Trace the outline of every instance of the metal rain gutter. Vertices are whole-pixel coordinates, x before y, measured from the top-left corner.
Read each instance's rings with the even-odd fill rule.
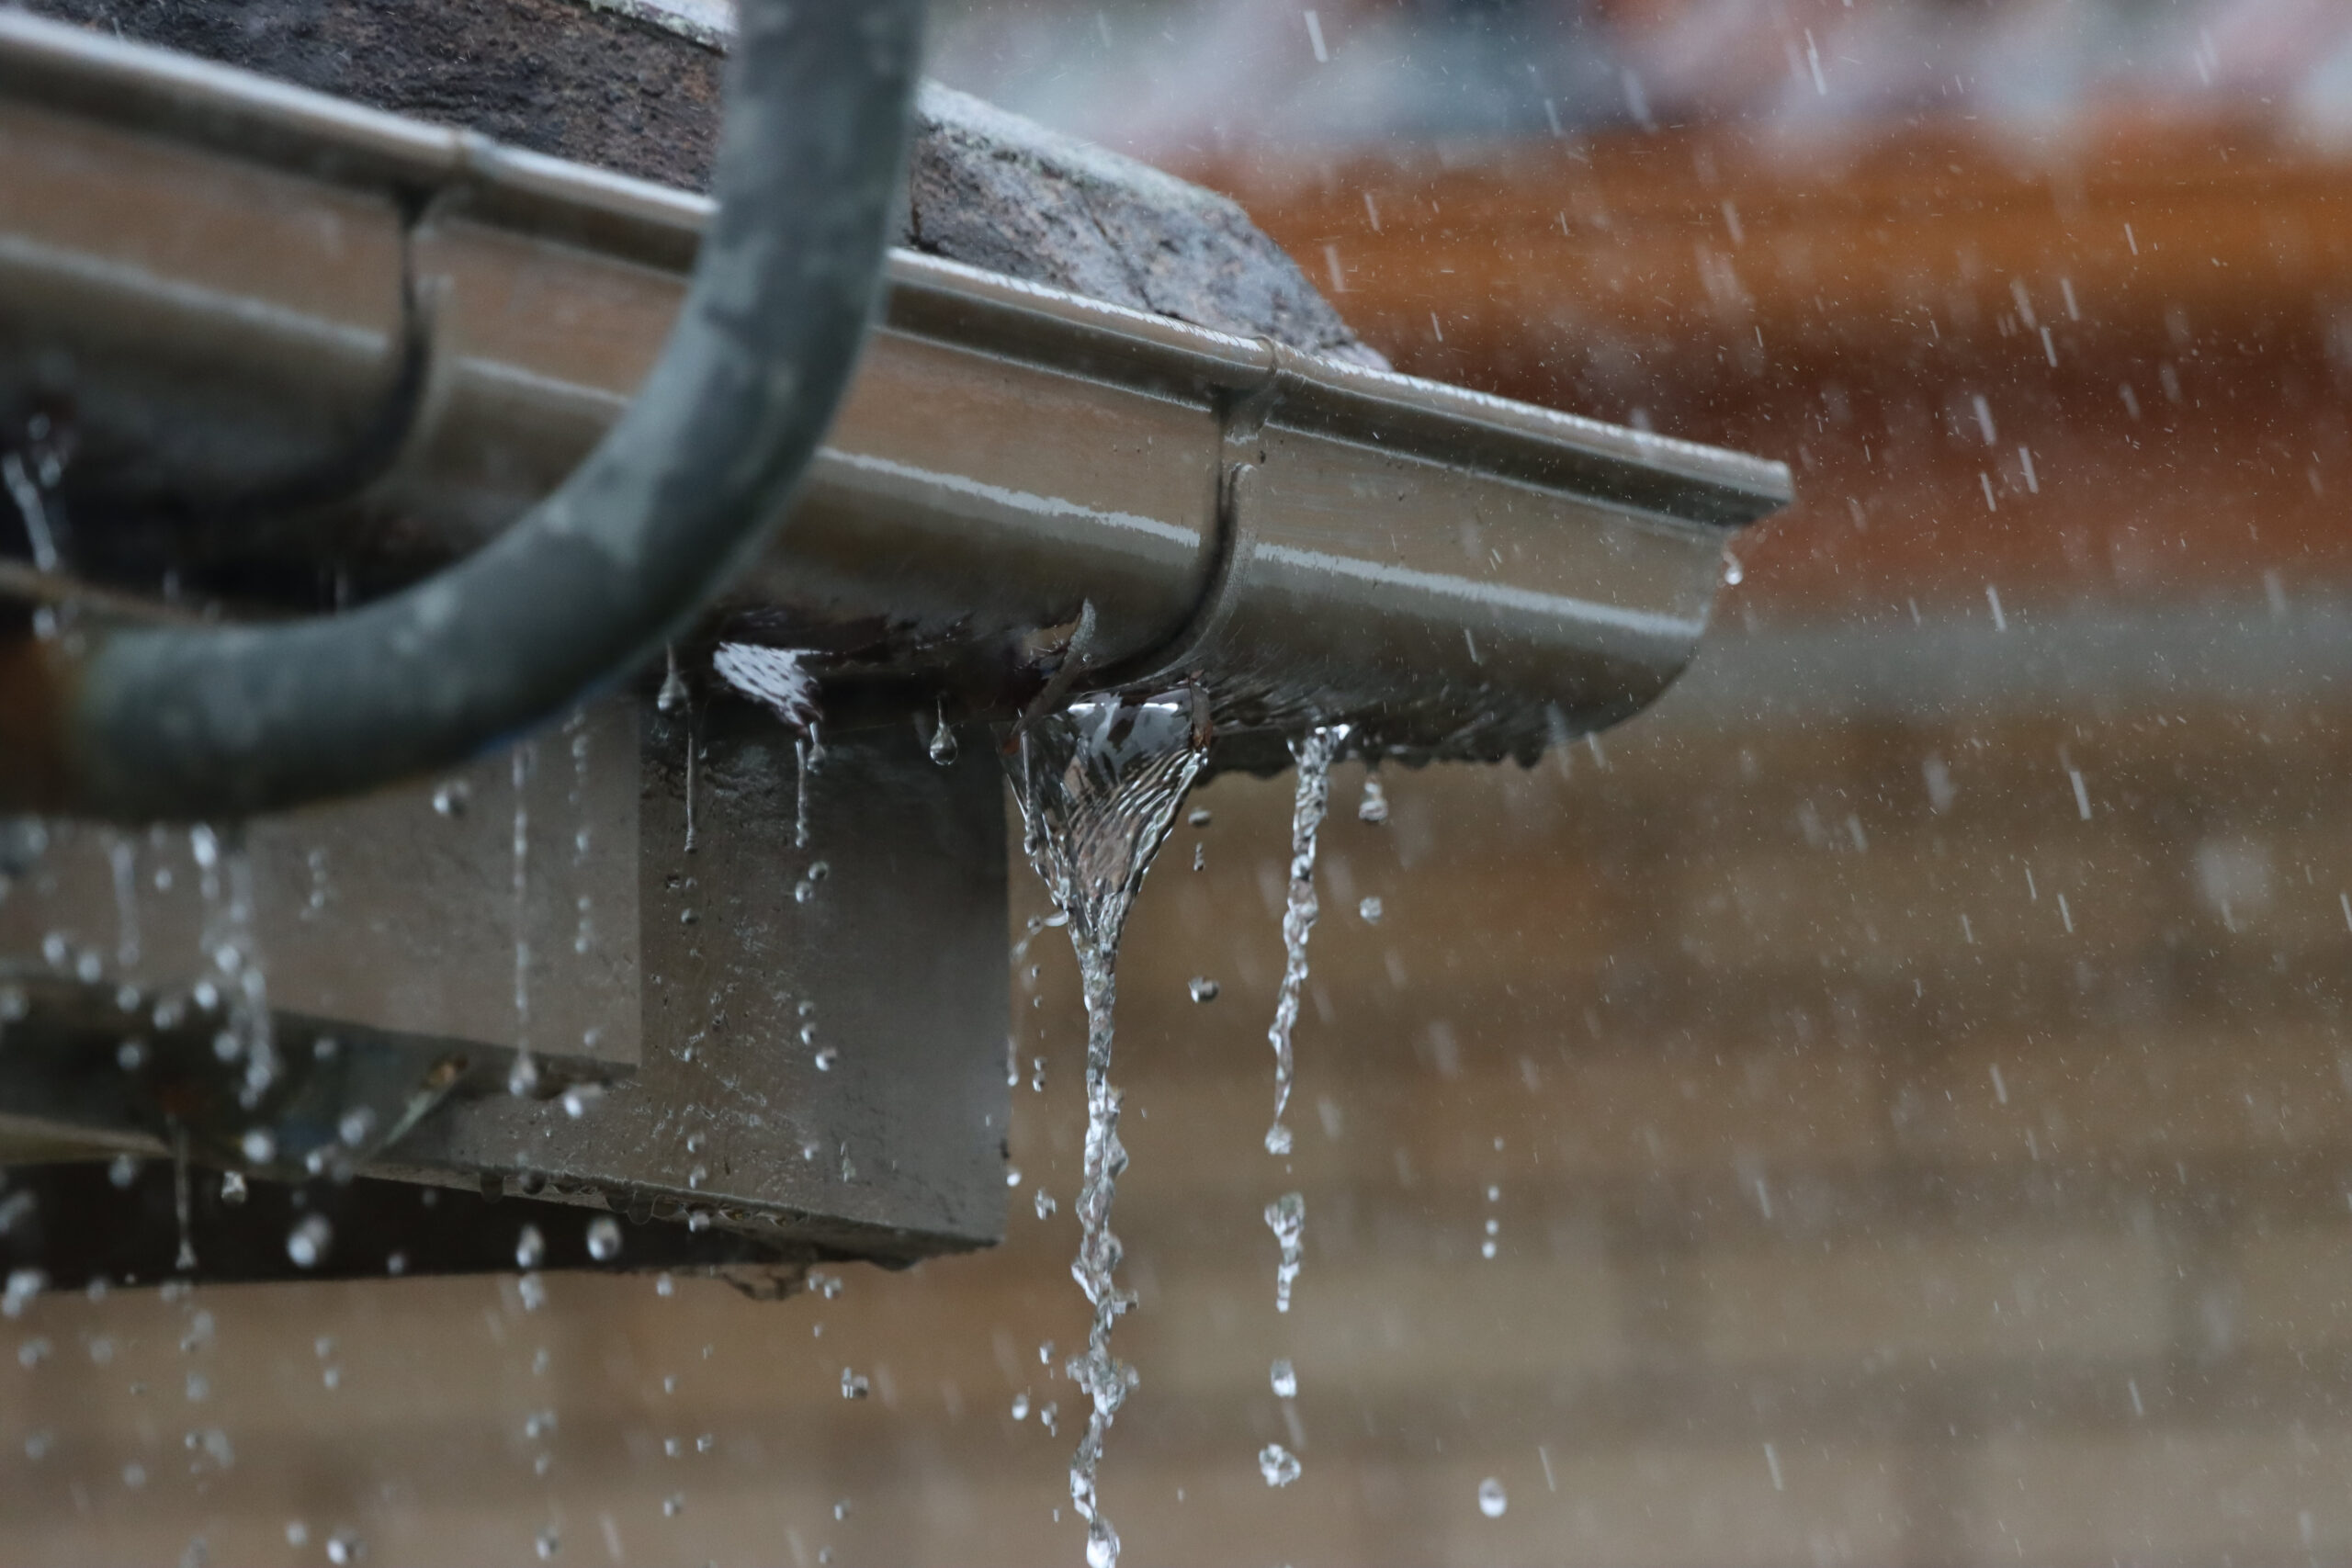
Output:
[[[1726,535],[1790,499],[1785,467],[1207,331],[903,251],[891,256],[889,299],[849,400],[779,540],[712,615],[709,636],[805,651],[837,728],[940,709],[955,719],[1012,719],[1042,692],[1204,685],[1216,706],[1218,766],[1280,766],[1283,738],[1308,723],[1351,722],[1358,751],[1417,759],[1521,757],[1639,710],[1682,669],[1705,626]],[[625,407],[669,333],[710,206],[705,199],[9,12],[0,17],[0,438],[44,417],[68,431],[62,558],[102,586],[266,615],[368,595],[413,580],[487,542],[568,475]],[[78,584],[16,568],[10,590],[68,597]]]

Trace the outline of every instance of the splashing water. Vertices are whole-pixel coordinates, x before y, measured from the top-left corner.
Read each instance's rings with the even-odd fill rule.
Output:
[[[808,775],[822,761],[817,677],[808,661],[817,656],[810,650],[775,649],[752,644],[721,643],[713,656],[713,671],[739,694],[763,705],[797,735],[794,745],[797,773],[797,791],[794,840],[796,849],[808,846]]]
[[[1279,1156],[1290,1153],[1293,1136],[1282,1119],[1291,1095],[1295,1074],[1292,1038],[1308,968],[1307,942],[1320,911],[1313,882],[1319,830],[1329,808],[1329,766],[1349,735],[1349,726],[1317,728],[1290,746],[1296,766],[1290,872],[1283,930],[1286,958],[1274,1016],[1267,1035],[1276,1060],[1274,1119],[1264,1139],[1268,1152]]]
[[[1204,722],[1189,696],[1129,705],[1112,700],[1080,703],[1026,728],[1010,772],[1024,827],[1024,851],[1067,922],[1080,975],[1089,1028],[1085,1074],[1088,1119],[1082,1182],[1077,1202],[1082,1240],[1071,1271],[1094,1310],[1087,1348],[1066,1369],[1092,1401],[1087,1430],[1070,1463],[1069,1481],[1075,1509],[1087,1523],[1089,1568],[1114,1568],[1120,1551],[1118,1534],[1100,1510],[1095,1479],[1104,1436],[1136,1378],[1132,1369],[1111,1355],[1107,1345],[1113,1325],[1135,1300],[1114,1280],[1123,1249],[1110,1224],[1111,1208],[1127,1158],[1117,1134],[1121,1096],[1109,1081],[1114,1039],[1116,949],[1127,917],[1149,864],[1171,830],[1178,807],[1206,760]]]
[[[1304,1201],[1301,1193],[1293,1192],[1283,1195],[1266,1207],[1263,1217],[1278,1242],[1279,1255],[1276,1280],[1276,1304],[1279,1314],[1290,1311],[1293,1286],[1301,1268]]]
[[[1269,1444],[1260,1451],[1259,1461],[1261,1475],[1268,1486],[1277,1488],[1288,1486],[1296,1481],[1302,1473],[1301,1461],[1279,1444]]]
[[[820,718],[816,678],[806,661],[813,655],[804,650],[782,649],[747,644],[721,643],[713,655],[713,671],[735,691],[767,707],[788,727],[804,733]]]

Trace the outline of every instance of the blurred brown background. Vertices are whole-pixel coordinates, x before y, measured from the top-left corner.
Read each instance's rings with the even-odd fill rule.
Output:
[[[943,17],[943,74],[1236,191],[1401,368],[1784,457],[1800,503],[1747,539],[1701,666],[1652,715],[1534,770],[1390,774],[1385,827],[1356,819],[1361,771],[1342,771],[1327,839],[1290,1161],[1263,1154],[1289,782],[1218,781],[1149,882],[1123,963],[1126,1278],[1142,1298],[1116,1339],[1144,1379],[1110,1438],[1102,1487],[1134,1563],[1698,1564],[2352,1562],[2352,526],[2350,163],[2334,137],[2352,19],[2326,5],[1322,5],[1249,3],[1036,6],[971,2]],[[1081,1117],[1073,966],[1050,930],[1022,959],[1011,1238],[1004,1249],[763,1306],[708,1282],[551,1279],[547,1306],[526,1312],[511,1279],[38,1300],[0,1342],[0,1559],[14,1562],[321,1562],[339,1549],[379,1563],[536,1561],[645,1563],[1078,1562],[1063,1472],[1082,1418],[1060,1365],[1086,1322],[1069,1269]],[[1306,1259],[1294,1312],[1275,1314],[1268,1200],[1306,1195]],[[1255,1457],[1272,1440],[1300,1454],[1302,1479],[1271,1491]],[[1270,1392],[1274,1357],[1296,1363],[1297,1400]],[[1009,940],[1041,905],[1023,876]]]

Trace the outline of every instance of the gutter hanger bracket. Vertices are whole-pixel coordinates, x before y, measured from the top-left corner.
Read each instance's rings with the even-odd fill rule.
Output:
[[[1262,334],[1257,341],[1267,356],[1263,378],[1254,387],[1234,389],[1221,400],[1215,532],[1208,574],[1199,602],[1175,637],[1138,661],[1148,668],[1144,673],[1110,672],[1105,680],[1147,695],[1199,677],[1210,661],[1234,609],[1236,564],[1253,554],[1252,525],[1256,513],[1245,497],[1265,456],[1261,440],[1264,428],[1286,392],[1300,380],[1300,355],[1285,345]]]

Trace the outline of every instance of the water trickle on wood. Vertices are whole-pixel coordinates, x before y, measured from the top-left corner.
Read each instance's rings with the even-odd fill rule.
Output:
[[[1116,1184],[1127,1163],[1118,1134],[1120,1095],[1111,1083],[1117,944],[1143,878],[1172,827],[1182,801],[1206,761],[1206,727],[1188,696],[1128,705],[1114,700],[1081,703],[1028,727],[1009,771],[1024,826],[1024,852],[1066,919],[1080,971],[1089,1025],[1085,1077],[1089,1121],[1078,1210],[1082,1241],[1071,1270],[1094,1310],[1087,1347],[1067,1368],[1092,1401],[1088,1426],[1069,1472],[1074,1506],[1088,1526],[1087,1560],[1091,1568],[1114,1568],[1120,1538],[1098,1505],[1096,1476],[1105,1434],[1136,1379],[1134,1370],[1110,1354],[1112,1326],[1135,1301],[1114,1279],[1123,1250],[1109,1223]]]
[[[591,784],[591,739],[585,709],[577,711],[566,724],[573,767],[571,785],[568,801],[575,815],[571,865],[576,876],[589,865],[594,841],[592,820],[587,807]],[[572,947],[575,954],[586,956],[594,945],[594,908],[592,896],[583,890],[575,897],[576,919]],[[569,1111],[572,1102],[567,1099],[566,1107]]]
[[[1269,1154],[1288,1155],[1293,1135],[1283,1121],[1295,1078],[1293,1039],[1302,990],[1308,974],[1307,942],[1320,910],[1313,882],[1319,831],[1329,808],[1329,768],[1349,733],[1347,726],[1317,728],[1289,746],[1297,767],[1286,906],[1283,920],[1285,962],[1274,1017],[1267,1034],[1276,1063],[1274,1117],[1264,1141]]]
[[[727,643],[719,645],[713,657],[713,671],[736,692],[763,705],[797,734],[794,744],[797,781],[794,847],[806,848],[809,841],[808,813],[808,775],[822,761],[817,678],[809,661],[816,656],[808,650],[785,649],[748,644]],[[934,749],[933,761],[943,761]]]
[[[796,766],[796,801],[794,832],[794,847],[804,850],[810,842],[808,783],[810,774],[820,764],[822,755],[817,727],[812,723],[806,737],[796,739],[794,745]]]
[[[656,698],[656,710],[663,715],[681,715],[684,732],[684,759],[685,852],[692,853],[695,848],[695,739],[692,710],[692,693],[680,666],[673,644],[665,649],[666,674]]]

